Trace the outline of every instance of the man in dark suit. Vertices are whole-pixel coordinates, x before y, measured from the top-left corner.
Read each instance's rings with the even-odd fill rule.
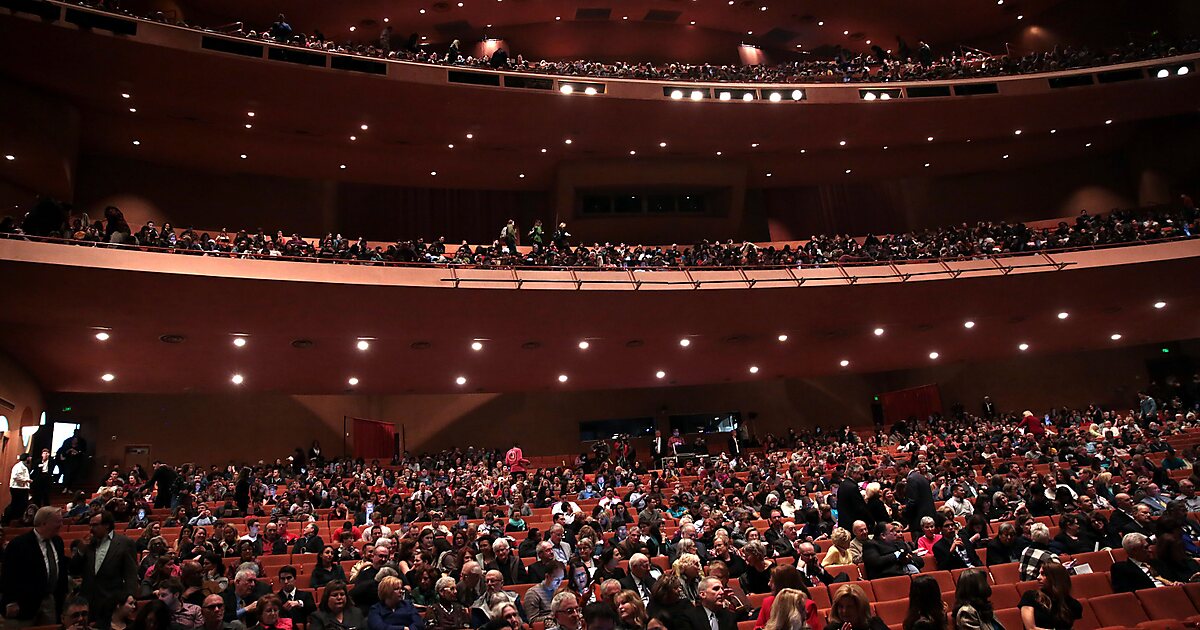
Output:
[[[1131,593],[1142,589],[1166,586],[1175,584],[1163,578],[1155,562],[1150,556],[1150,543],[1147,537],[1138,533],[1129,533],[1122,540],[1122,548],[1126,551],[1127,560],[1113,563],[1110,569],[1113,593]]]
[[[1001,564],[1018,561],[1025,547],[1018,541],[1016,528],[1011,522],[1001,524],[997,536],[989,540],[986,545],[988,565]]]
[[[924,565],[923,560],[912,553],[899,539],[896,527],[891,523],[878,523],[874,539],[863,544],[863,560],[867,580],[885,577],[893,577],[915,573]]]
[[[138,491],[143,492],[156,485],[156,492],[154,504],[154,508],[170,508],[175,485],[179,477],[172,467],[158,460],[154,465],[154,471],[148,481]]]
[[[832,584],[849,581],[849,576],[844,573],[835,576],[828,572],[820,563],[815,546],[808,542],[798,542],[796,546],[797,558],[796,567],[807,581],[810,588],[822,584],[828,586]]]
[[[315,523],[309,523],[304,528],[301,536],[297,538],[293,546],[292,553],[297,554],[308,553],[319,554],[325,546],[323,539],[318,535],[319,531],[319,526]]]
[[[930,483],[928,479],[919,468],[915,468],[907,475],[907,498],[904,512],[910,524],[910,531],[921,532],[920,520],[924,517],[933,517],[936,511]],[[919,465],[923,468],[924,464]]]
[[[247,627],[253,627],[257,622],[257,602],[260,597],[271,592],[269,585],[257,581],[255,569],[243,569],[236,573],[233,582],[222,594],[225,603],[224,618],[226,622],[240,621]]]
[[[6,547],[0,570],[0,597],[6,628],[21,628],[59,623],[59,613],[68,588],[63,542],[59,534],[63,524],[62,509],[47,506],[39,509],[35,515],[33,530],[14,538]]]
[[[693,630],[737,630],[738,624],[735,615],[724,606],[725,598],[725,590],[719,579],[714,577],[706,577],[699,582],[697,596],[697,606],[688,610],[686,618]]]
[[[89,601],[92,619],[101,619],[128,596],[134,594],[138,586],[136,548],[134,541],[127,537],[115,533],[115,521],[112,513],[105,510],[89,518],[90,540],[82,557],[82,566],[76,567],[82,579],[80,593]]]
[[[958,534],[959,529],[957,522],[952,519],[943,519],[942,524],[942,538],[933,547],[933,553],[939,570],[946,570],[982,567],[983,565],[976,552],[974,545],[970,542],[961,538]]]
[[[637,553],[630,558],[628,574],[619,580],[622,589],[636,591],[645,603],[649,601],[650,592],[656,581],[652,573],[650,560],[645,554]]]
[[[57,473],[57,464],[48,448],[41,450],[40,460],[30,464],[31,488],[31,501],[38,506],[45,506],[50,504],[50,496],[54,478]]]
[[[854,465],[847,470],[847,476],[840,483],[837,491],[838,525],[850,532],[855,521],[860,520],[866,523],[869,528],[874,528],[874,520],[871,516],[859,487],[863,474],[862,466]]]
[[[317,609],[313,595],[307,591],[298,589],[296,585],[296,579],[297,571],[295,567],[289,565],[281,568],[278,574],[281,588],[278,594],[282,602],[282,616],[291,619],[295,628],[301,624],[307,624],[308,617]]]

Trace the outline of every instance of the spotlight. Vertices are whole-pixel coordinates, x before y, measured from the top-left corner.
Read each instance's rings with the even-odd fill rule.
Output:
[[[660,148],[665,148],[667,147],[667,143],[665,142],[660,142],[659,145]]]
[[[850,363],[849,360],[842,359],[839,364],[842,367],[848,367]]]
[[[370,345],[369,340],[361,339],[357,341],[356,347],[361,351],[369,350]]]
[[[232,342],[234,346],[240,348],[245,346],[247,342],[244,337],[239,336],[234,338]]]
[[[929,353],[929,357],[931,360],[935,360],[939,358],[940,354],[936,351],[934,351]]]
[[[750,366],[748,371],[752,374],[756,374],[759,372],[759,368],[756,366]]]
[[[115,378],[116,377],[112,374],[110,373],[106,373],[101,376],[101,380],[105,382],[112,382]]]
[[[564,383],[568,381],[568,375],[564,374],[560,374],[557,378],[560,383]]]
[[[1158,301],[1153,304],[1154,309],[1160,309],[1164,308],[1168,304],[1164,301]]]
[[[121,96],[122,98],[127,99],[131,98],[131,95],[128,93],[122,93]]]
[[[367,124],[361,124],[360,127],[361,130],[366,131],[369,129],[369,128]]]
[[[1190,71],[1189,67],[1185,66],[1182,66],[1177,69],[1176,73],[1178,76],[1182,76],[1187,75]]]
[[[666,374],[665,371],[660,370],[655,373],[656,378],[661,379],[665,378]]]
[[[683,347],[689,347],[691,342],[689,338],[684,338],[679,340],[679,345]]]
[[[682,90],[673,90],[670,94],[670,98],[674,100],[679,100],[683,98],[684,94]]]
[[[782,95],[777,92],[771,92],[768,97],[770,102],[782,102]]]
[[[244,381],[243,375],[238,374],[234,374],[231,378],[231,382],[236,385],[241,385]]]
[[[727,101],[731,100],[732,96],[730,92],[724,91],[718,94],[718,99],[722,101]]]
[[[747,92],[742,95],[742,100],[747,102],[752,101],[754,100],[754,96],[751,92]]]
[[[703,99],[704,95],[702,91],[698,90],[694,90],[690,93],[690,97],[692,101],[699,101]]]
[[[588,341],[584,340],[578,343],[578,347],[582,350],[586,350],[590,347],[590,343]]]
[[[471,343],[471,349],[474,351],[481,351],[483,348],[483,344],[479,341],[475,341]]]
[[[109,332],[100,331],[95,334],[95,338],[100,341],[105,341],[109,340],[110,336]]]
[[[804,94],[803,90],[797,89],[791,92],[791,97],[793,101],[799,101],[804,98]]]
[[[964,322],[963,326],[968,329],[972,329],[975,325],[975,322],[969,320]]]
[[[1157,71],[1156,76],[1158,78],[1167,78],[1170,74],[1169,69],[1164,68]]]
[[[883,328],[875,328],[872,333],[876,336],[882,336],[885,332]]]
[[[467,381],[466,377],[462,376],[460,376],[455,379],[456,384],[461,385],[459,386],[465,385]]]
[[[573,93],[573,86],[567,84],[563,84],[560,88],[560,92],[565,95],[569,95]]]
[[[588,86],[590,87],[586,87],[584,91],[585,95],[592,96],[596,95],[597,91],[595,87]]]
[[[863,100],[869,101],[873,101],[877,98],[875,93],[871,92],[866,92],[863,96]]]
[[[1121,339],[1122,337],[1123,336],[1119,333],[1115,333],[1110,336],[1110,340],[1116,341]]]
[[[889,100],[892,98],[890,93],[885,92],[880,95],[880,100]]]
[[[776,338],[781,342],[786,342],[788,339],[788,335],[786,334],[781,334]]]
[[[1057,318],[1061,320],[1065,320],[1069,317],[1069,313],[1064,311],[1065,312],[1060,312],[1057,314]]]
[[[1025,343],[1022,343],[1018,345],[1018,349],[1021,351],[1025,351],[1029,349],[1029,344]]]
[[[359,383],[359,379],[355,377],[350,377],[347,382],[351,386],[357,386]]]

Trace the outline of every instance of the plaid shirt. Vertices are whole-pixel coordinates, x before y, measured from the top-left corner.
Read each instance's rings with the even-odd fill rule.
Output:
[[[1058,556],[1051,551],[1030,546],[1025,549],[1020,556],[1019,565],[1019,572],[1021,581],[1032,581],[1037,580],[1040,573],[1042,565],[1046,563],[1059,562]]]

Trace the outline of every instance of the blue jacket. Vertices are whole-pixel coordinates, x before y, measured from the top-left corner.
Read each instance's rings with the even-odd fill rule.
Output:
[[[370,608],[368,618],[368,630],[402,630],[406,628],[413,630],[424,630],[424,621],[410,600],[402,599],[394,609],[388,607],[382,602],[378,602]]]

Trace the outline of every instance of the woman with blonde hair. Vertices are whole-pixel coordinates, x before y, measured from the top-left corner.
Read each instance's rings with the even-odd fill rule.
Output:
[[[775,595],[769,618],[763,630],[806,630],[808,627],[805,620],[806,613],[807,595],[799,589],[786,588],[781,590]]]
[[[856,584],[843,584],[836,589],[833,597],[826,627],[829,630],[888,630],[888,626],[878,617],[871,614],[869,601],[864,590]]]
[[[830,548],[820,563],[824,567],[839,565],[855,564],[850,551],[850,546],[852,539],[850,532],[844,528],[838,527],[833,530],[831,537],[833,544]]]
[[[645,606],[637,592],[630,590],[622,590],[615,596],[614,600],[619,620],[616,630],[643,630],[647,626],[649,619]]]
[[[698,585],[703,576],[700,560],[698,556],[692,553],[682,553],[672,565],[673,572],[679,579],[683,589],[685,599],[692,603],[696,603],[698,595]]]

